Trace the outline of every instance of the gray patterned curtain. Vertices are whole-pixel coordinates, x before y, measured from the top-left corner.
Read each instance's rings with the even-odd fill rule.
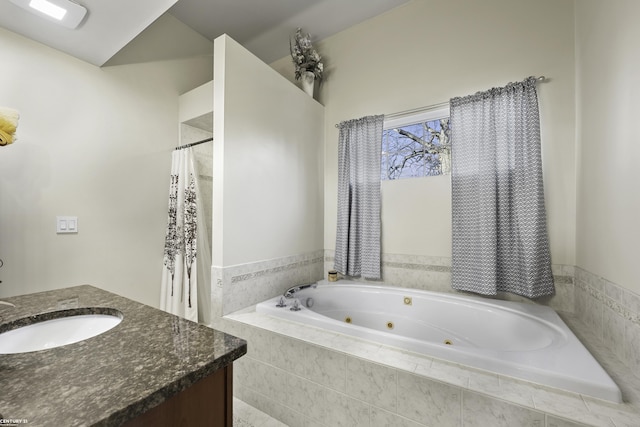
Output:
[[[452,155],[452,211],[453,227],[452,250],[452,285],[454,289],[489,295],[504,291],[532,298],[554,294],[554,290],[544,202],[539,117],[535,78],[531,77],[524,81],[461,98],[455,98],[450,100],[450,116]]]
[[[380,181],[381,177],[380,166],[381,147],[384,115],[378,115],[342,122],[338,125],[339,131],[338,175],[338,209],[334,268],[343,275],[360,276],[370,279],[381,279],[381,256]]]

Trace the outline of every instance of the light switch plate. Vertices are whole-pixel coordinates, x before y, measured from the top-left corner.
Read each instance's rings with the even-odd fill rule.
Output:
[[[56,233],[61,234],[78,233],[78,221],[77,216],[56,216]]]

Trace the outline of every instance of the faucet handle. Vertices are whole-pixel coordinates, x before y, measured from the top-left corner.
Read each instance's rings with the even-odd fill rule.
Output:
[[[300,301],[296,298],[293,303],[292,307],[289,309],[292,311],[300,311],[301,309],[299,302]]]
[[[283,308],[281,307],[286,307],[285,299],[284,296],[281,296],[278,303],[277,302],[276,307]]]

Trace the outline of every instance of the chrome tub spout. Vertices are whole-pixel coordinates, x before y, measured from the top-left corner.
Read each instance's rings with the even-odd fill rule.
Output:
[[[312,287],[310,288],[315,288],[317,287],[317,283],[310,283],[312,284],[308,284],[296,285],[286,290],[283,295],[286,298],[293,298],[295,293],[307,288]]]

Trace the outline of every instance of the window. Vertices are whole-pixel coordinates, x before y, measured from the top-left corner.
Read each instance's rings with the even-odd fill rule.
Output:
[[[444,108],[414,114],[396,119],[385,120],[383,134],[381,160],[381,179],[386,180],[441,175],[450,173],[450,155],[451,149],[449,137],[449,110],[448,106]]]

